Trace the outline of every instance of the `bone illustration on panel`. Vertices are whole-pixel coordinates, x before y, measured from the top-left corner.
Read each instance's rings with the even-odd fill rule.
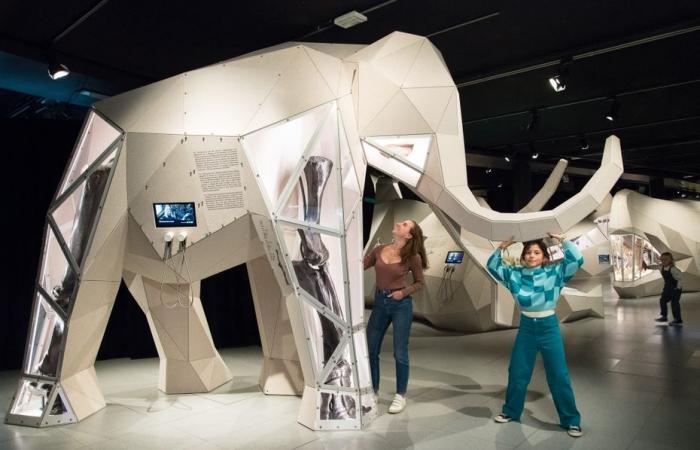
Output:
[[[105,406],[93,364],[122,278],[146,316],[161,360],[159,388],[167,392],[208,392],[235,376],[235,368],[229,371],[214,346],[198,291],[201,280],[240,264],[249,264],[254,302],[264,348],[260,384],[265,393],[296,394],[303,391],[298,421],[313,429],[357,429],[369,423],[374,413],[363,319],[361,247],[362,239],[362,189],[368,164],[408,185],[461,234],[470,234],[476,239],[531,238],[572,226],[595,209],[622,171],[619,140],[608,137],[600,170],[579,194],[551,211],[504,214],[481,207],[467,185],[459,94],[438,50],[425,38],[396,31],[369,46],[287,43],[182,74],[97,102],[89,114],[48,214],[24,362],[15,398],[6,417],[7,423],[42,426],[81,420]],[[168,205],[186,205],[194,214],[189,222],[170,222],[154,216]]]
[[[334,284],[329,272],[329,253],[322,236],[318,231],[299,229],[301,259],[292,262],[300,287],[336,315],[342,317],[343,315]],[[333,162],[326,158],[314,156],[308,160],[303,172],[303,183],[300,179],[301,193],[305,222],[320,224],[320,214],[325,187],[333,169]],[[323,393],[320,411],[320,420],[343,419],[355,416],[355,405],[351,398],[334,394]],[[318,315],[322,330],[323,352],[322,366],[330,363],[332,354],[341,343],[340,336],[341,332],[335,324],[324,315]],[[323,380],[326,384],[350,387],[351,370],[349,362],[343,356],[327,380]]]

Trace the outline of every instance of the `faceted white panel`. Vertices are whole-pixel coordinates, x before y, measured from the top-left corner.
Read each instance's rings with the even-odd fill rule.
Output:
[[[392,135],[421,134],[433,133],[434,131],[402,90],[398,90],[395,94],[379,112],[369,122],[361,131],[363,136]]]
[[[361,201],[363,188],[358,184],[358,180],[356,172],[356,168],[353,163],[352,153],[347,141],[347,136],[342,121],[339,121],[340,154],[341,164],[342,189],[343,203],[343,219],[346,227],[351,218],[351,213]]]
[[[289,65],[279,72],[279,77],[278,81],[265,99],[249,125],[247,133],[267,126],[272,123],[287,119],[291,116],[302,113],[316,107],[321,104],[334,100],[336,96],[329,88],[326,82],[306,52],[299,46]]]
[[[330,90],[334,95],[338,95],[341,74],[343,65],[342,61],[338,57],[322,52],[310,47],[305,44],[302,48],[307,54],[319,72],[326,82]]]
[[[414,63],[422,44],[421,40],[398,50],[380,57],[373,60],[373,65],[379,69],[385,76],[396,84],[401,85],[408,74]]]
[[[445,86],[449,87],[454,86],[454,82],[451,77],[442,59],[439,55],[437,50],[427,39],[423,41],[423,45],[409,74],[404,81],[403,87],[432,87]]]
[[[338,105],[340,114],[341,130],[345,133],[352,157],[355,170],[359,186],[364,187],[366,168],[366,163],[358,132],[355,112],[356,110],[353,105],[353,95],[347,95],[339,99]]]
[[[433,130],[437,130],[444,115],[449,102],[456,90],[452,87],[428,87],[424,88],[406,88],[402,90],[411,101]]]
[[[350,296],[351,313],[352,326],[364,323],[363,277],[362,230],[362,208],[358,207],[352,220],[346,231],[345,243],[346,249],[348,269],[348,285]]]
[[[280,74],[289,64],[292,57],[299,53],[295,47],[270,53],[259,57],[249,57],[223,63],[187,73],[185,77],[185,94],[184,98],[185,120],[185,133],[192,135],[212,134],[219,135],[235,135],[244,133],[253,118],[275,85],[279,82]]]
[[[361,62],[359,64],[358,77],[359,83],[358,87],[359,91],[357,94],[359,98],[358,111],[358,121],[360,136],[365,135],[365,130],[372,122],[375,118],[389,103],[400,88],[389,80],[369,63]]]
[[[183,135],[184,131],[184,83],[185,75],[181,74],[95,103],[94,107],[119,126],[125,132],[155,133]]]

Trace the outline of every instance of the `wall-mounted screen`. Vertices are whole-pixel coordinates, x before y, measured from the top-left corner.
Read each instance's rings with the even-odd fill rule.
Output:
[[[194,202],[169,202],[167,203],[154,203],[153,206],[155,225],[158,228],[181,227],[196,227],[197,223]]]
[[[445,262],[447,264],[458,264],[462,263],[463,259],[464,253],[463,251],[448,251]]]

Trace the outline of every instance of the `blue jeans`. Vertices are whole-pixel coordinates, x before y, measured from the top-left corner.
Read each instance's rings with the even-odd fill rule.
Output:
[[[396,371],[396,392],[402,395],[406,394],[409,374],[409,366],[408,345],[411,326],[413,317],[412,299],[409,295],[401,300],[395,300],[381,292],[375,292],[374,304],[367,327],[367,338],[372,382],[375,393],[379,390],[380,371],[379,362],[379,355],[383,339],[390,324],[393,323],[393,346]]]
[[[523,412],[527,387],[530,381],[534,367],[537,352],[541,351],[547,380],[559,417],[561,426],[567,428],[571,426],[580,426],[580,415],[576,407],[574,395],[568,372],[563,343],[556,315],[540,318],[531,318],[521,314],[520,325],[513,348],[510,362],[508,386],[506,394],[506,402],[502,410],[503,414],[518,420]]]

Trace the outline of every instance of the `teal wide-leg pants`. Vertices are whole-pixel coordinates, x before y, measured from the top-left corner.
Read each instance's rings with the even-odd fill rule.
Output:
[[[562,427],[580,426],[580,415],[576,407],[574,394],[568,372],[562,338],[560,332],[559,325],[556,315],[540,318],[532,318],[521,315],[519,328],[512,352],[509,369],[509,377],[505,403],[501,412],[515,420],[519,420],[523,412],[527,388],[531,378],[534,367],[537,351],[541,352],[548,383]]]

